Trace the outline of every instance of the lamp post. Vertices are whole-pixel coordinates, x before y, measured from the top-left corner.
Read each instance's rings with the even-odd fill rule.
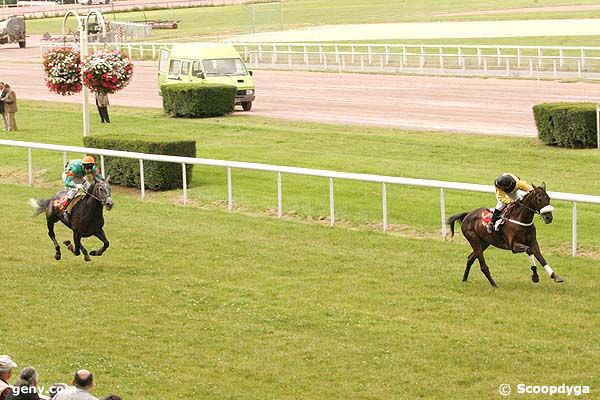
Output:
[[[62,27],[62,31],[63,37],[66,37],[66,22],[69,15],[73,15],[77,21],[79,33],[80,55],[82,61],[87,56],[88,40],[88,16],[80,16],[76,10],[69,10],[64,17]],[[83,115],[83,136],[85,137],[89,136],[90,131],[89,110],[89,90],[83,83],[83,71],[82,74],[82,93],[83,103],[82,107]]]
[[[83,61],[87,55],[88,51],[88,21],[86,16],[81,16],[77,15],[79,32],[80,34],[80,48],[81,60]],[[82,86],[83,108],[83,136],[85,137],[89,136],[90,131],[89,108],[89,90],[87,86],[83,85],[83,74],[82,76]]]

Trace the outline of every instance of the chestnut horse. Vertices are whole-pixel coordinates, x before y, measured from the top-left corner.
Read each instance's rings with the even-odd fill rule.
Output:
[[[498,230],[488,234],[485,225],[482,221],[482,214],[486,209],[482,208],[452,216],[449,220],[452,236],[454,236],[454,225],[456,221],[460,222],[463,235],[469,242],[473,250],[468,258],[463,278],[463,282],[467,281],[470,269],[476,258],[479,262],[480,269],[494,288],[497,286],[492,277],[483,255],[484,251],[491,245],[501,249],[510,250],[514,253],[526,252],[529,256],[532,273],[532,282],[539,282],[535,258],[544,268],[552,280],[558,283],[564,281],[550,267],[542,255],[536,237],[536,229],[533,223],[534,215],[539,213],[546,224],[551,223],[553,218],[552,213],[554,209],[550,204],[550,198],[546,191],[546,186],[543,182],[541,186],[536,187],[520,200],[505,208],[502,217],[503,223]]]

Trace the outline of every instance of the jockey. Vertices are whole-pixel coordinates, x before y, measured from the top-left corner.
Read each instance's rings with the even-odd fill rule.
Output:
[[[523,192],[528,192],[533,190],[533,187],[515,175],[508,173],[504,173],[495,180],[494,183],[496,190],[496,194],[497,202],[490,222],[488,223],[487,228],[488,233],[492,233],[494,231],[495,223],[500,217],[502,211],[507,205],[519,200],[523,197]]]
[[[64,188],[69,189],[68,196],[69,205],[65,210],[63,214],[64,219],[69,222],[70,218],[71,206],[70,208],[71,201],[80,191],[84,189],[85,177],[88,175],[92,175],[99,179],[103,179],[101,175],[97,171],[94,158],[88,155],[81,160],[71,160],[66,166],[63,174]]]

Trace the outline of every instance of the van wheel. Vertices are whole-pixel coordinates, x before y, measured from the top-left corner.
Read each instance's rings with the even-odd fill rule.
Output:
[[[26,46],[26,42],[24,38],[23,40],[18,42],[20,48],[25,48]]]
[[[250,111],[252,107],[252,102],[241,102],[242,107],[244,111]]]

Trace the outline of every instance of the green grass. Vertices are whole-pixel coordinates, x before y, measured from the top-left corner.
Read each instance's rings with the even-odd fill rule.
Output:
[[[597,337],[600,332],[594,316],[599,306],[596,266],[587,260],[554,255],[549,262],[567,279],[565,284],[553,284],[545,275],[537,286],[530,282],[526,256],[491,250],[487,257],[500,288],[494,291],[475,267],[469,284],[460,283],[468,248],[464,241],[444,242],[304,224],[137,200],[125,194],[115,194],[116,207],[105,216],[111,246],[104,256],[88,264],[68,253],[57,263],[41,217],[31,219],[27,198],[48,196],[49,190],[2,183],[0,190],[1,261],[4,277],[0,284],[5,310],[0,317],[2,353],[10,353],[21,366],[36,365],[44,384],[69,380],[74,370],[87,367],[96,374],[98,397],[117,392],[125,398],[206,399],[379,399],[386,398],[469,399],[496,398],[500,383],[555,384],[600,386],[595,364],[600,354]],[[60,240],[68,238],[65,228],[57,229]],[[88,249],[98,244],[88,239]]]
[[[484,184],[490,184],[497,175],[511,170],[528,181],[538,184],[545,180],[550,191],[600,194],[600,185],[595,175],[598,150],[568,150],[544,146],[536,139],[448,133],[437,133],[280,121],[237,113],[229,117],[201,120],[168,118],[161,111],[111,106],[111,125],[102,125],[92,116],[92,134],[115,133],[131,136],[147,134],[173,138],[197,140],[197,157],[305,167],[339,171]],[[20,130],[9,137],[19,140],[75,145],[82,145],[80,106],[27,101],[20,104],[19,121]],[[440,239],[439,190],[399,186],[388,186],[389,221],[392,231]],[[381,221],[381,185],[337,180],[335,184],[336,206],[336,223],[351,228],[377,230]],[[328,179],[283,175],[283,206],[286,219],[329,223]],[[237,212],[253,215],[273,215],[277,209],[276,174],[233,169],[234,206]],[[196,166],[189,194],[192,205],[199,208],[226,209],[226,169]],[[555,201],[556,217],[553,224],[539,227],[543,250],[558,254],[570,254],[571,230],[571,203]],[[578,204],[578,239],[581,252],[594,256],[600,248],[596,227],[600,224],[600,214],[596,205]],[[37,150],[33,152],[36,184],[58,189],[62,160],[62,153]],[[6,181],[26,181],[26,150],[0,147],[0,173]],[[495,203],[494,195],[454,191],[446,191],[446,209],[448,215]],[[148,192],[148,200],[172,204],[181,202],[182,191]],[[503,159],[491,163],[489,158],[498,159],[497,149],[502,149]]]
[[[514,14],[510,11],[506,14],[451,17],[440,15],[446,13],[479,10],[492,10],[500,8],[538,7],[571,4],[567,1],[553,0],[534,1],[524,0],[504,2],[499,6],[497,1],[481,1],[459,2],[447,0],[441,1],[421,1],[415,0],[397,1],[377,0],[373,1],[357,0],[331,0],[326,2],[314,0],[285,1],[284,10],[284,29],[301,28],[331,24],[407,22],[518,19],[559,18],[600,18],[600,11],[563,12]],[[176,20],[180,21],[178,30],[154,30],[148,41],[184,41],[207,40],[211,38],[252,32],[251,13],[247,6],[229,6],[227,7],[201,7],[186,9],[154,10],[109,14],[105,16],[108,20],[137,21],[159,19]],[[57,34],[61,32],[62,18],[28,20],[27,30],[31,34],[42,34],[46,32]],[[259,13],[256,17],[256,30],[279,30],[279,10]],[[560,38],[526,38],[527,44],[538,45],[558,45],[565,41]],[[565,45],[582,46],[594,43],[595,38],[571,37]],[[578,2],[578,4],[596,4],[592,0]],[[76,25],[73,19],[68,25],[73,31]]]

